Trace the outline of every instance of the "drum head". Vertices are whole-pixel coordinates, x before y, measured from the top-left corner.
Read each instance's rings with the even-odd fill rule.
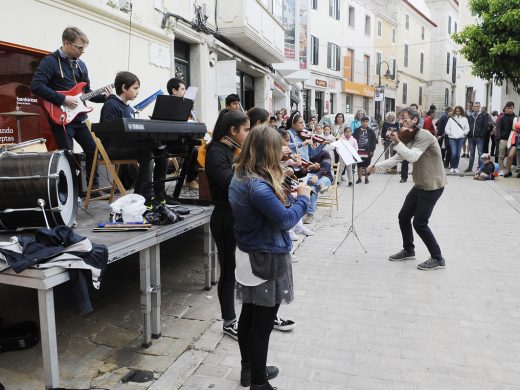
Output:
[[[44,204],[45,215],[50,227],[61,225],[72,226],[75,222],[78,206],[78,190],[76,176],[71,166],[71,157],[63,151],[45,153],[13,153],[7,152],[0,154],[0,193],[4,196],[0,196],[0,230],[14,230],[20,228],[38,228],[46,226],[44,215],[38,204]]]

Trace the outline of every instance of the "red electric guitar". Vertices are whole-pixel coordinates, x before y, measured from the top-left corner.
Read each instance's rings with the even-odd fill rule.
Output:
[[[44,107],[53,121],[59,125],[67,125],[74,120],[75,117],[80,114],[90,112],[94,109],[86,106],[85,102],[90,99],[103,93],[106,88],[114,88],[114,84],[113,84],[97,89],[85,94],[82,92],[87,83],[81,81],[68,91],[56,91],[63,95],[75,97],[79,104],[74,108],[69,108],[64,105],[58,106],[48,101],[42,100],[43,107]]]

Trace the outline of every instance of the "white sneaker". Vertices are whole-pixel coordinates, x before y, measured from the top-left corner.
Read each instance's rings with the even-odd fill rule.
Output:
[[[298,241],[299,239],[296,233],[291,229],[290,231],[289,229],[289,235],[292,241]]]
[[[454,171],[454,173],[459,174],[460,172],[458,168],[455,168]]]
[[[455,169],[454,168],[450,168],[449,172],[453,174],[454,172],[455,174]]]
[[[304,226],[296,226],[294,229],[294,233],[301,234],[308,236],[310,236],[314,235],[314,232],[306,227]]]
[[[504,176],[504,171],[502,170],[500,171],[499,172],[499,176]]]

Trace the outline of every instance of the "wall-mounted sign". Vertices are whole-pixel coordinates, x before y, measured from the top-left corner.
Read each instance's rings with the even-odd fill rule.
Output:
[[[344,80],[343,83],[343,92],[345,93],[363,96],[370,97],[374,97],[375,93],[375,88],[372,86],[366,84],[358,83],[353,82],[348,80]]]
[[[327,81],[325,80],[315,79],[315,85],[321,87],[326,88],[328,85]]]

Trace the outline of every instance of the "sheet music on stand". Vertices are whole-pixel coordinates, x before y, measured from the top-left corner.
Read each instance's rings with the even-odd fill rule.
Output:
[[[193,101],[195,101],[197,95],[198,89],[198,87],[190,86],[186,91],[184,97],[185,99],[189,99]]]
[[[352,165],[362,161],[362,159],[357,152],[347,140],[341,139],[330,144],[335,147],[337,151],[344,163],[348,165]],[[338,246],[333,252],[334,255],[351,233],[352,233],[359,243],[366,254],[367,251],[358,236],[354,224],[354,208],[355,204],[354,200],[355,196],[355,184],[353,183],[352,189],[351,220],[351,224],[345,236],[341,242]]]

